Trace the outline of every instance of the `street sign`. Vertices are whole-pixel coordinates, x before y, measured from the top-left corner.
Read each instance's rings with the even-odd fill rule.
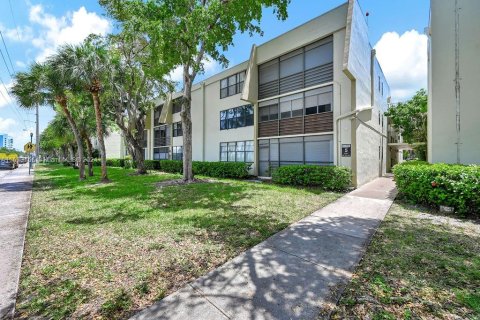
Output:
[[[34,152],[35,148],[35,144],[34,144],[30,142],[28,142],[28,143],[24,145],[24,150],[25,152],[30,153]]]

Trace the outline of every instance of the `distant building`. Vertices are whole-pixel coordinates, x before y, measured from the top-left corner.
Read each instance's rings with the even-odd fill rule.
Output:
[[[1,134],[0,132],[0,148],[3,147],[10,149],[13,149],[13,137],[12,137],[7,134]]]
[[[478,123],[480,119],[480,111],[478,98],[480,79],[480,0],[431,0],[429,33],[428,106],[428,161],[434,163],[438,162],[470,164],[480,164],[480,127]]]

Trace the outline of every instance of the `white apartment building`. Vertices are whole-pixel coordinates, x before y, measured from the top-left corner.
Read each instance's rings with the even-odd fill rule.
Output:
[[[390,89],[368,39],[368,28],[363,14],[356,0],[350,1],[314,19],[263,44],[252,46],[249,60],[221,72],[195,85],[192,93],[193,159],[203,161],[241,161],[251,163],[253,175],[268,176],[279,166],[297,164],[332,165],[345,166],[352,169],[354,186],[361,185],[385,173],[387,154],[387,120],[383,114],[387,110],[390,94]],[[181,159],[183,142],[180,115],[180,92],[167,101],[160,101],[147,120],[145,151],[148,159]]]
[[[480,119],[480,110],[477,96],[480,82],[480,0],[431,0],[430,25],[428,29],[429,39],[428,100],[428,161],[434,163],[439,162],[469,164],[480,164],[480,127],[478,123]]]

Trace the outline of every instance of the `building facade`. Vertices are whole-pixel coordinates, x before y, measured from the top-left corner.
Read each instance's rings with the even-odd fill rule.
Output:
[[[438,162],[470,164],[480,164],[480,127],[477,123],[480,119],[480,110],[477,96],[480,80],[480,20],[477,15],[480,11],[480,1],[476,0],[431,0],[430,25],[428,29],[429,39],[428,100],[428,161],[434,163]]]
[[[278,37],[258,46],[253,44],[249,60],[221,72],[195,85],[192,92],[192,119],[193,159],[203,161],[239,161],[251,163],[252,175],[268,176],[279,166],[295,164],[334,165],[345,166],[352,169],[354,185],[361,185],[386,172],[387,154],[387,120],[383,113],[387,110],[390,94],[390,89],[368,39],[368,28],[363,14],[356,0],[350,1]],[[182,159],[181,93],[177,93],[165,101],[158,101],[158,107],[150,114],[145,134],[145,151],[147,159]]]
[[[13,137],[12,137],[7,134],[0,134],[0,148],[3,147],[10,149],[13,149]]]

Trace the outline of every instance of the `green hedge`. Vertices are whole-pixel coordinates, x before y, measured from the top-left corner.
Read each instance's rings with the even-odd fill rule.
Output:
[[[275,183],[287,185],[306,186],[317,186],[326,190],[339,191],[347,189],[351,184],[351,173],[350,169],[344,167],[330,166],[300,165],[291,165],[289,166],[282,166],[273,171],[272,178]]]
[[[427,205],[437,207],[441,205],[454,207],[456,212],[462,214],[476,214],[480,213],[480,166],[476,165],[466,166],[462,165],[440,164],[429,164],[424,162],[416,161],[414,162],[406,162],[395,166],[393,170],[397,187],[400,193],[406,200],[414,203]]]
[[[192,167],[194,174],[202,175],[219,178],[228,178],[243,179],[248,177],[249,175],[250,164],[245,163],[241,162],[211,162],[195,161],[192,163]]]
[[[178,160],[160,160],[160,170],[164,172],[173,173],[182,173],[183,171],[183,162]]]
[[[125,159],[108,158],[110,159],[106,159],[106,165],[109,167],[125,167]],[[101,166],[101,159],[92,159],[93,166]]]
[[[144,160],[144,163],[146,170],[160,170],[160,160]]]

